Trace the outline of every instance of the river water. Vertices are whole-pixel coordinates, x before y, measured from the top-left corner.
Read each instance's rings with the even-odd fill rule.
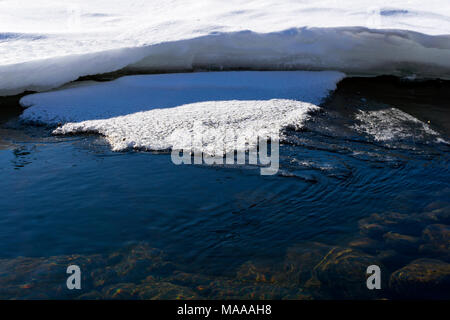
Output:
[[[410,294],[397,286],[392,274],[417,259],[424,257],[443,264],[449,261],[448,228],[450,189],[449,151],[450,115],[449,111],[450,83],[437,81],[415,82],[386,77],[372,79],[350,78],[341,82],[337,90],[312,117],[301,132],[288,131],[280,149],[280,172],[273,176],[261,176],[256,166],[238,166],[174,165],[167,153],[135,152],[112,152],[104,138],[95,135],[52,136],[49,128],[21,124],[17,117],[21,113],[12,100],[4,102],[0,132],[0,298],[289,298],[293,299],[330,298],[398,298]],[[365,268],[371,264],[382,265],[383,289],[376,292],[366,290]],[[83,288],[78,292],[65,289],[66,267],[72,263],[80,265],[83,273]],[[430,294],[434,298],[445,298],[445,283]]]

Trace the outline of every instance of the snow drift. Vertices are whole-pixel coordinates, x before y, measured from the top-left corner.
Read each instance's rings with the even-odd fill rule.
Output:
[[[36,2],[7,0],[0,2],[0,95],[14,94],[27,90],[40,91],[58,87],[82,76],[112,72],[123,69],[127,72],[154,72],[169,71],[246,69],[283,70],[337,70],[356,75],[392,74],[406,76],[450,78],[450,9],[445,0],[426,1],[426,9],[420,0],[362,0],[252,1],[172,1],[168,2],[135,0],[124,3],[120,1],[70,1],[62,3],[49,0]]]

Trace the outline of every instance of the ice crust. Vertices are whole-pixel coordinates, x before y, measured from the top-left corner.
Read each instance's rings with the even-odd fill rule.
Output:
[[[440,137],[439,133],[432,129],[428,124],[423,122],[409,114],[402,111],[396,108],[385,108],[385,109],[370,111],[366,111],[360,110],[355,117],[359,123],[356,124],[352,127],[357,131],[368,135],[378,142],[384,142],[401,141],[407,139],[412,139],[419,142],[434,140],[440,142],[447,142]]]
[[[281,99],[271,100],[247,100],[211,101],[194,103],[172,108],[152,110],[104,120],[93,120],[76,123],[68,123],[54,130],[54,134],[83,133],[88,133],[92,132],[104,135],[114,151],[135,150],[153,151],[170,150],[189,150],[193,152],[200,152],[212,156],[221,156],[234,151],[243,151],[256,147],[259,139],[269,139],[279,141],[285,128],[300,129],[308,117],[309,112],[319,108],[314,105],[300,101]]]

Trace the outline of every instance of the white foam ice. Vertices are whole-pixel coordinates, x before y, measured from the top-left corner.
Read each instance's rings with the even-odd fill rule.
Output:
[[[111,72],[121,69],[132,72],[208,69],[233,69],[237,68],[281,70],[303,69],[308,70],[339,70],[347,73],[368,75],[389,74],[409,76],[450,78],[450,7],[446,0],[428,0],[426,6],[420,0],[311,0],[219,1],[174,0],[169,2],[134,0],[127,1],[109,0],[90,1],[84,0],[55,1],[3,0],[0,4],[0,95],[14,94],[27,90],[42,91],[57,87],[83,76]]]
[[[353,129],[371,136],[376,141],[383,141],[388,142],[395,141],[399,141],[407,139],[412,139],[416,141],[426,141],[430,138],[435,141],[440,142],[444,142],[439,133],[432,129],[428,124],[423,122],[409,114],[402,111],[396,108],[388,108],[380,110],[366,111],[360,110],[355,117],[359,123],[353,125]]]
[[[308,112],[319,108],[312,104],[293,100],[279,99],[272,100],[247,100],[211,101],[194,103],[172,108],[158,109],[102,120],[93,120],[76,123],[68,123],[54,130],[55,134],[81,133],[92,132],[104,135],[114,151],[120,151],[129,149],[146,150],[188,150],[197,151],[215,156],[255,147],[259,138],[279,140],[283,129],[287,127],[301,128],[302,124],[308,119]]]
[[[244,145],[233,145],[233,143],[255,141],[255,137],[269,137],[277,140],[281,130],[287,127],[300,128],[307,119],[310,111],[317,109],[318,105],[345,75],[338,72],[309,72],[293,71],[291,72],[216,72],[152,75],[126,76],[113,81],[100,83],[83,82],[65,89],[25,96],[20,101],[22,105],[28,107],[21,116],[22,121],[54,125],[59,123],[63,124],[53,132],[57,134],[92,132],[104,134],[114,150],[136,149],[151,150],[182,149],[188,147],[193,135],[203,142],[198,150],[210,154],[216,154],[243,149]]]

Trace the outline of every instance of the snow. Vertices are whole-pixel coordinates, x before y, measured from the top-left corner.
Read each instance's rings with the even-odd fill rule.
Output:
[[[56,1],[4,0],[0,2],[0,95],[16,94],[25,90],[41,91],[59,87],[82,76],[116,71],[124,68],[129,72],[241,69],[296,70],[337,70],[352,75],[367,75],[390,74],[405,76],[450,78],[450,7],[447,0],[431,0],[426,2],[415,0],[315,0],[293,1],[266,0],[252,1],[187,0],[157,1],[131,0],[126,2],[110,0],[89,1],[85,0]]]
[[[257,145],[258,138],[269,138],[273,141],[279,139],[283,129],[287,127],[293,127],[299,130],[308,118],[308,113],[319,108],[314,105],[300,101],[281,99],[271,100],[253,100],[209,101],[189,104],[172,108],[152,110],[104,120],[93,120],[76,123],[68,123],[54,130],[53,134],[84,133],[98,133],[104,135],[114,151],[121,151],[130,149],[139,150],[191,150],[195,152],[200,152],[213,156],[221,156],[234,151],[244,151]]]
[[[50,125],[61,124],[53,133],[60,134],[87,132],[99,133],[105,136],[114,150],[138,149],[143,150],[162,150],[188,147],[193,135],[195,140],[202,141],[197,150],[214,155],[245,148],[245,142],[255,141],[255,137],[268,137],[278,139],[284,128],[291,127],[299,129],[309,117],[309,112],[318,109],[319,104],[345,75],[338,72],[310,72],[302,71],[280,72],[244,72],[212,72],[173,74],[126,76],[112,81],[100,83],[82,82],[65,89],[29,95],[22,98],[21,104],[28,107],[21,116],[22,121]]]

